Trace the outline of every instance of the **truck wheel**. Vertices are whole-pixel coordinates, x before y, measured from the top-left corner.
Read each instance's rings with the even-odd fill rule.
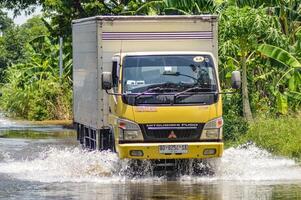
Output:
[[[112,131],[107,129],[108,130],[106,130],[99,132],[99,149],[100,151],[109,150],[113,152],[116,152],[115,144],[115,140],[114,135]]]
[[[109,148],[108,149],[115,153],[116,153],[115,140],[115,139],[113,131],[110,130],[109,133]]]

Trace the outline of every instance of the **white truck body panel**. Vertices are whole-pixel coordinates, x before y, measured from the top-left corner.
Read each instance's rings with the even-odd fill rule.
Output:
[[[139,52],[169,52],[178,52],[182,51],[193,52],[208,52],[214,55],[216,60],[218,56],[217,35],[217,17],[210,15],[202,15],[198,16],[99,16],[83,19],[73,21],[72,30],[73,28],[73,84],[74,100],[73,104],[74,122],[79,123],[94,129],[101,129],[108,126],[108,95],[101,89],[101,74],[105,71],[111,71],[112,65],[112,58],[116,53]]]

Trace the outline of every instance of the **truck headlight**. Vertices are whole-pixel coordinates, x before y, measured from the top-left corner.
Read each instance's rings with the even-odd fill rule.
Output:
[[[222,131],[223,121],[222,117],[215,119],[208,122],[205,125],[202,132],[200,140],[213,140],[222,139]]]
[[[139,126],[139,125],[131,121],[123,119],[119,119],[117,120],[118,126],[119,136],[119,140],[138,140],[142,141],[143,139],[143,135]]]

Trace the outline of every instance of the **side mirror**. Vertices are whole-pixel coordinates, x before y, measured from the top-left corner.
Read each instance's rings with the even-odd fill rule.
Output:
[[[232,74],[231,78],[232,86],[233,89],[239,89],[241,86],[241,75],[239,71],[233,71]]]
[[[112,87],[112,76],[111,72],[103,72],[102,75],[102,89],[105,90],[110,90]]]

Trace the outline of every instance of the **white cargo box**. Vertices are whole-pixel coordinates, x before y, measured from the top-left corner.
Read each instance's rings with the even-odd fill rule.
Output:
[[[103,71],[111,71],[112,65],[112,58],[114,54],[122,52],[145,52],[149,51],[153,52],[164,51],[198,51],[211,52],[217,60],[217,53],[218,49],[217,44],[217,16],[207,15],[202,15],[198,16],[99,16],[77,20],[73,21],[72,27],[73,51],[73,90],[74,94],[73,103],[74,122],[96,129],[100,129],[108,126],[108,95],[101,89],[101,75]]]

